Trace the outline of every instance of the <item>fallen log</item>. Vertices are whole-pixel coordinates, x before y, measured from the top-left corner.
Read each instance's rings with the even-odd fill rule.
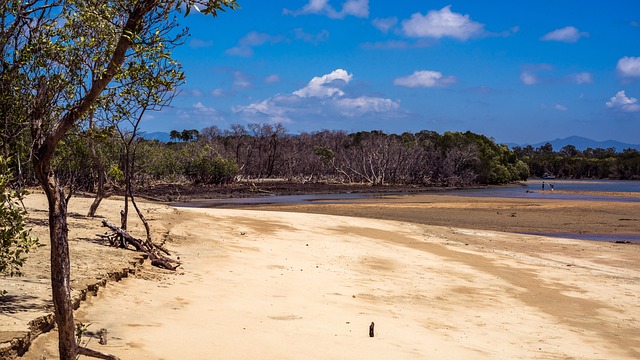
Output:
[[[118,240],[109,242],[114,246],[127,249],[129,243],[134,247],[136,251],[148,254],[152,265],[170,270],[175,270],[180,266],[180,262],[162,255],[157,252],[161,251],[167,253],[166,249],[160,247],[149,241],[143,241],[134,237],[125,230],[106,220],[102,221],[103,226],[108,228],[112,231],[111,238],[115,236]]]

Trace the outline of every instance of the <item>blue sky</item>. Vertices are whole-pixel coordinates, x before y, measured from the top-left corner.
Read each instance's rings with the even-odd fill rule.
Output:
[[[237,0],[242,8],[213,18],[194,12],[183,21],[189,26],[191,35],[186,44],[173,53],[183,64],[188,81],[171,107],[146,117],[143,126],[147,132],[205,128],[212,125],[225,129],[232,124],[281,123],[292,133],[330,129],[351,131],[372,130],[399,133],[406,131],[471,131],[493,137],[497,142],[526,144],[578,135],[601,141],[612,139],[635,144],[640,142],[640,2],[633,0],[607,2],[562,0],[548,1],[453,1],[315,0],[263,1]]]

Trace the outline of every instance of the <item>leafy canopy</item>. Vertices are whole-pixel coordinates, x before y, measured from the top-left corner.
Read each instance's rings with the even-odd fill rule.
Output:
[[[20,191],[11,188],[11,175],[7,166],[8,161],[0,156],[0,275],[20,275],[20,268],[24,263],[26,259],[25,255],[38,245],[38,239],[30,236],[30,231],[26,229],[26,223],[25,221],[26,213],[22,208],[19,203],[24,194]]]

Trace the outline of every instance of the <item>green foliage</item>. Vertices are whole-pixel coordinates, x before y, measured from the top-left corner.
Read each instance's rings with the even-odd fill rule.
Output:
[[[563,178],[588,179],[607,179],[636,180],[640,179],[640,151],[633,149],[626,149],[619,153],[613,148],[604,149],[600,148],[588,148],[582,151],[578,150],[573,145],[568,145],[555,152],[550,144],[546,144],[536,149],[530,146],[525,148],[515,147],[514,152],[522,162],[526,163],[531,170],[531,176],[541,177],[545,174],[549,174]]]
[[[192,154],[182,154],[179,144],[167,144],[154,140],[140,140],[137,145],[136,164],[141,173],[145,175],[150,179],[175,181],[181,177],[184,173],[185,161],[186,163]]]
[[[19,202],[23,196],[23,192],[15,190],[11,188],[11,175],[7,165],[7,160],[0,157],[0,275],[20,275],[20,268],[26,260],[25,255],[38,246],[38,239],[30,236],[30,230],[26,229],[26,221],[25,223],[26,212],[20,207]]]
[[[234,160],[228,159],[224,159],[217,154],[208,146],[203,146],[190,162],[186,165],[186,175],[196,183],[209,184],[217,185],[230,183],[236,175],[238,171],[238,167]]]
[[[314,153],[320,158],[321,162],[325,165],[329,165],[331,161],[335,158],[335,153],[330,149],[326,147],[318,146],[317,145],[314,149]]]
[[[527,164],[521,160],[517,160],[516,164],[515,165],[515,174],[517,175],[517,179],[523,181],[527,180],[530,176],[530,170]]]
[[[77,321],[75,327],[75,332],[77,343],[80,344],[83,336],[88,332],[88,329],[91,324],[85,324],[79,321]]]
[[[93,163],[88,149],[86,140],[78,130],[74,129],[62,140],[57,148],[52,164],[61,183],[69,185],[71,187],[88,191],[92,190],[94,176],[93,171]]]
[[[120,182],[124,181],[124,172],[115,164],[111,164],[107,173],[108,176],[116,181]]]
[[[175,141],[177,140],[185,142],[196,141],[200,135],[198,130],[194,129],[190,129],[190,130],[185,129],[180,132],[176,130],[172,130],[170,133],[170,137],[171,141]]]

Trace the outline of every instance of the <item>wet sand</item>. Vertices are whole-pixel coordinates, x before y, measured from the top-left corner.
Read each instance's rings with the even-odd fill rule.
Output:
[[[330,203],[316,202],[312,204],[278,205],[266,205],[251,207],[255,209],[350,216],[413,222],[421,224],[518,233],[570,234],[621,234],[640,235],[640,202],[613,202],[605,201],[521,198],[496,198],[449,195],[420,194],[403,196],[386,196],[377,198],[335,201]],[[591,192],[587,193],[572,192],[572,194],[595,195]]]
[[[640,246],[515,234],[514,231],[553,230],[561,224],[565,230],[638,233],[638,204],[616,205],[595,203],[523,202],[514,199],[438,197],[387,199],[371,204],[280,206],[270,211],[220,209],[174,209],[151,203],[143,204],[157,236],[172,239],[167,246],[185,262],[177,275],[153,269],[139,269],[137,277],[109,283],[78,310],[75,316],[92,330],[109,329],[109,345],[99,346],[96,339],[85,337],[89,346],[124,358],[175,359],[179,358],[284,359],[315,358],[419,359],[432,358],[481,359],[635,359],[640,357],[640,310],[637,305],[640,288]],[[38,337],[25,359],[55,359],[56,331]],[[103,266],[104,246],[78,239],[75,246],[88,246],[82,264],[74,257],[73,273],[80,273],[91,255],[94,262],[89,268]],[[93,222],[78,217],[76,226],[85,226],[84,238],[97,230]],[[113,217],[119,212],[118,202],[108,201],[101,213]],[[369,337],[369,323],[375,322],[375,337]],[[321,211],[342,216],[303,213]]]

